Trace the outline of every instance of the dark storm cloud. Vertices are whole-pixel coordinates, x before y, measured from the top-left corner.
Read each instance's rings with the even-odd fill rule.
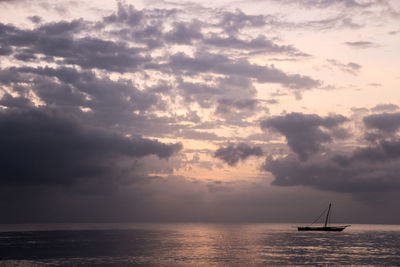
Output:
[[[12,54],[13,50],[12,49],[10,46],[2,45],[0,48],[0,56],[6,56]]]
[[[356,41],[354,42],[345,42],[346,45],[353,48],[364,49],[368,48],[375,47],[378,45],[372,42],[366,41]]]
[[[340,153],[332,151],[328,154],[313,158],[306,162],[298,159],[293,155],[289,155],[282,158],[276,158],[268,157],[262,167],[262,169],[273,174],[275,178],[272,184],[282,186],[297,186],[299,185],[313,187],[318,189],[344,193],[349,193],[361,200],[370,200],[376,197],[381,197],[388,192],[396,192],[400,190],[400,180],[397,175],[400,171],[399,163],[400,155],[400,140],[392,136],[387,140],[383,135],[370,133],[368,138],[373,142],[367,146],[355,148],[347,153],[342,152]],[[371,115],[363,118],[368,130],[370,128],[379,129],[388,132],[394,132],[399,126],[388,123],[397,119],[398,113],[394,114],[385,114]],[[389,115],[396,115],[393,118]],[[367,195],[373,193],[375,195]]]
[[[274,160],[270,158],[266,160],[263,169],[273,174],[275,178],[272,184],[282,186],[293,186],[300,185],[313,187],[318,189],[339,192],[354,194],[356,196],[361,193],[380,193],[400,190],[400,181],[398,174],[400,170],[398,162],[394,163],[378,164],[365,163],[346,165],[338,165],[337,162],[327,159],[307,163],[298,161],[292,156],[287,157]]]
[[[5,93],[0,100],[0,105],[10,108],[29,108],[33,107],[33,103],[28,99],[24,97],[14,97],[7,93]]]
[[[320,85],[320,82],[309,77],[296,74],[288,74],[272,66],[263,66],[252,64],[246,60],[234,60],[222,55],[207,53],[199,53],[194,56],[196,57],[190,57],[183,53],[171,55],[168,67],[174,72],[179,73],[207,73],[211,72],[228,75],[236,75],[256,79],[257,82],[264,83],[279,83],[286,87],[294,89],[308,89],[316,87]]]
[[[337,155],[333,159],[334,161],[343,166],[346,166],[355,162],[379,163],[382,162],[387,163],[394,160],[398,159],[400,156],[400,140],[391,140],[389,141],[385,140],[381,140],[374,146],[370,146],[356,149],[350,156]]]
[[[181,144],[164,144],[154,140],[145,139],[140,137],[127,137],[102,129],[93,128],[85,125],[71,115],[65,114],[56,110],[46,109],[40,109],[16,110],[12,109],[0,111],[0,147],[2,152],[0,162],[2,173],[0,183],[13,185],[66,184],[71,184],[81,179],[98,178],[116,179],[123,175],[129,177],[134,170],[134,159],[150,155],[156,155],[161,158],[167,158],[181,149]],[[129,162],[125,167],[124,162]]]
[[[14,205],[1,205],[1,211],[5,216],[0,217],[1,223],[8,223],[79,222],[165,222],[194,221],[231,222],[290,221],[308,221],[310,215],[302,210],[318,210],[321,205],[321,198],[325,201],[330,198],[336,198],[339,195],[325,192],[321,193],[307,189],[288,192],[277,187],[271,188],[268,181],[262,180],[240,181],[205,181],[170,175],[164,178],[154,177],[140,180],[133,186],[125,186],[116,191],[108,190],[107,194],[89,191],[92,186],[106,190],[109,184],[88,184],[77,189],[78,193],[63,188],[37,187],[33,191],[31,187],[25,188],[12,188],[0,187],[1,200]],[[364,217],[373,220],[369,213]],[[286,194],[287,198],[282,198],[282,194]],[[358,218],[365,223],[364,218]],[[394,207],[396,202],[392,202]],[[296,213],[304,215],[300,216]]]
[[[314,114],[291,113],[283,116],[277,116],[261,121],[261,129],[274,129],[286,137],[287,143],[292,150],[304,161],[311,155],[319,151],[322,143],[332,142],[332,135],[326,130],[333,130],[343,123],[349,120],[345,117],[340,115],[333,115],[323,118]]]
[[[221,147],[214,153],[214,157],[218,158],[222,160],[229,165],[232,166],[236,165],[239,161],[243,161],[247,159],[248,157],[253,156],[259,157],[263,155],[263,152],[261,148],[256,146],[252,147],[245,143],[240,143],[238,144],[230,144],[226,147]]]
[[[397,131],[400,127],[400,113],[383,113],[381,114],[375,114],[364,117],[363,119],[365,126],[369,129],[374,129],[379,130],[386,133],[393,133]]]
[[[16,70],[15,72],[15,68],[9,68],[7,69],[0,69],[0,83],[4,84],[5,85],[9,85],[13,83],[26,82],[26,78],[25,80]],[[18,91],[17,89],[16,91]]]
[[[31,67],[27,67],[13,68],[13,70],[18,72],[22,74],[23,73],[28,73],[40,75],[48,77],[55,77],[61,82],[68,83],[72,84],[81,81],[90,81],[95,79],[95,75],[93,72],[83,71],[79,71],[75,68],[65,67],[54,68],[46,66],[47,67],[37,67],[35,68]]]
[[[20,54],[15,54],[14,57],[15,58],[19,60],[27,62],[31,61],[35,61],[36,57],[37,58],[34,54],[28,53],[18,53]]]

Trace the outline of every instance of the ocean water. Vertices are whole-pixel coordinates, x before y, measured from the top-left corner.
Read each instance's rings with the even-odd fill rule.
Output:
[[[288,265],[292,266],[311,265],[396,266],[400,266],[400,225],[353,225],[342,232],[298,232],[294,224],[271,224],[267,223],[253,224],[173,223],[175,224],[67,224],[45,225],[0,225],[0,266],[165,266],[265,266]]]

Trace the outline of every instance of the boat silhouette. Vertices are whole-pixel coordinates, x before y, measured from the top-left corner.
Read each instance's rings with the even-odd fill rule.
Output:
[[[329,226],[328,223],[330,218],[331,206],[332,206],[331,203],[330,203],[327,209],[327,213],[326,216],[325,221],[323,226],[312,226],[316,221],[320,219],[322,215],[326,212],[326,210],[325,209],[318,218],[309,226],[301,226],[297,227],[298,229],[298,231],[343,231],[345,228],[351,226],[349,225]]]

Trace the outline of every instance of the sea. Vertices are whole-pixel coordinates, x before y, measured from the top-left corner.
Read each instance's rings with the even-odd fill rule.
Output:
[[[153,224],[51,224],[29,225],[0,225],[0,266],[349,266],[400,266],[400,225],[375,225],[359,224],[353,225],[342,232],[297,232],[297,224],[289,223],[167,223]]]

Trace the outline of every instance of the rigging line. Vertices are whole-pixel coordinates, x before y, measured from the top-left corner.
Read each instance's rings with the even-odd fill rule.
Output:
[[[312,225],[319,220],[322,216],[327,210],[329,207],[327,207],[318,217],[318,218],[313,221],[310,225]]]

